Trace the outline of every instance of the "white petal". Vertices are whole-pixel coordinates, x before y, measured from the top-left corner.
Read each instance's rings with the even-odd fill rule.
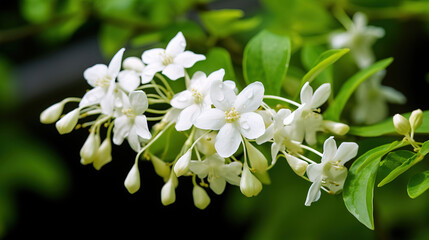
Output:
[[[187,173],[189,169],[191,159],[192,151],[190,148],[186,153],[181,156],[175,164],[173,169],[177,177],[179,177]]]
[[[142,60],[145,64],[149,64],[149,65],[153,63],[161,63],[162,61],[161,57],[165,50],[160,48],[154,48],[156,49],[151,49],[144,52],[143,52],[142,56]]]
[[[219,155],[224,158],[229,157],[235,153],[238,149],[241,142],[241,135],[239,131],[235,125],[231,123],[226,123],[220,130],[216,138],[215,144],[215,148]]]
[[[175,57],[174,62],[174,63],[182,66],[185,68],[189,68],[193,66],[196,62],[201,61],[206,59],[206,57],[204,55],[200,54],[196,54],[190,51],[186,51],[182,53],[181,53]]]
[[[175,126],[177,131],[185,131],[189,129],[190,129],[194,122],[200,114],[201,112],[199,105],[193,104],[183,110],[182,111],[179,115]]]
[[[118,83],[121,88],[128,92],[134,91],[139,85],[141,80],[139,74],[132,70],[122,70],[118,75]]]
[[[221,69],[218,70],[211,73],[207,78],[207,80],[212,81],[218,80],[222,81],[225,74],[225,70],[221,68]],[[234,83],[234,87],[232,88],[235,88],[235,83],[236,82],[230,81]]]
[[[374,62],[375,58],[374,54],[371,49],[370,46],[363,45],[361,46],[357,46],[354,48],[352,48],[351,53],[355,60],[359,68],[363,69],[368,67]]]
[[[343,165],[348,161],[353,158],[357,155],[358,147],[358,146],[356,143],[352,142],[343,142],[338,148],[338,149],[335,155],[334,160],[337,161],[339,160],[342,165]]]
[[[218,109],[209,109],[209,110],[202,112],[199,116],[195,121],[194,125],[198,128],[208,130],[218,130],[223,126],[224,126],[226,122],[225,117],[225,113],[222,111]]]
[[[219,195],[223,193],[226,185],[226,183],[225,179],[217,177],[213,178],[209,178],[210,187],[213,191],[215,193]]]
[[[331,88],[329,83],[324,83],[326,84],[322,84],[314,93],[312,97],[311,106],[311,108],[317,108],[327,101],[331,93]]]
[[[191,160],[189,168],[193,173],[197,174],[199,178],[203,178],[207,177],[207,176],[209,172],[209,167],[204,162],[200,161]]]
[[[139,152],[141,148],[141,143],[140,143],[138,135],[137,135],[135,126],[133,126],[129,131],[127,136],[127,140],[130,146],[135,152]]]
[[[334,48],[342,48],[347,47],[350,43],[351,35],[347,32],[342,32],[344,33],[339,33],[331,35],[330,40],[331,46]]]
[[[110,84],[109,88],[107,91],[107,92],[100,102],[101,109],[103,114],[108,115],[110,115],[109,116],[113,114],[113,112],[115,104],[115,98],[114,91],[116,88],[116,87],[113,81]]]
[[[265,125],[262,116],[254,112],[249,112],[240,115],[239,123],[240,125],[240,131],[243,136],[249,139],[254,139],[260,137],[265,131]]]
[[[148,100],[146,95],[143,91],[139,90],[140,91],[134,91],[129,94],[129,97],[130,105],[136,115],[140,115],[144,113],[148,107]]]
[[[306,82],[303,86],[301,90],[300,97],[300,99],[302,104],[310,104],[312,99],[313,94],[313,90],[311,86],[310,87],[309,82]]]
[[[260,82],[254,82],[249,85],[240,92],[235,101],[234,106],[239,113],[253,112],[254,111],[258,109],[262,103],[262,101],[264,94],[264,87],[262,83]]]
[[[109,76],[113,79],[117,77],[121,67],[122,57],[125,50],[125,48],[122,48],[114,55],[108,67],[108,72]]]
[[[365,14],[361,12],[356,12],[353,16],[353,23],[355,28],[357,29],[361,29],[366,27],[367,25],[367,18]]]
[[[92,87],[96,87],[96,83],[98,79],[102,79],[106,77],[108,70],[107,66],[103,64],[98,64],[86,69],[83,74],[84,78],[87,80],[88,84],[92,86]]]
[[[308,165],[307,170],[306,168],[308,179],[312,182],[314,182],[323,175],[323,172],[324,164],[320,163],[321,164],[312,164]],[[290,155],[286,157],[292,157],[294,156]]]
[[[124,115],[115,119],[114,123],[113,134],[113,142],[117,145],[121,145],[123,141],[127,136],[132,126],[130,121],[128,117]]]
[[[169,55],[174,57],[181,53],[183,53],[186,47],[186,41],[182,33],[183,32],[178,32],[178,34],[172,39],[171,39],[166,48],[165,52]]]
[[[169,78],[169,79],[173,80],[177,80],[177,79],[185,76],[185,72],[183,66],[182,66],[178,64],[170,64],[166,66],[162,72],[162,74],[163,74]]]
[[[256,143],[260,145],[268,141],[274,137],[274,124],[271,124],[267,129],[266,127],[264,134],[257,138],[256,139]]]
[[[137,72],[142,72],[144,68],[144,65],[141,59],[137,57],[128,57],[123,61],[122,65],[124,69],[131,70]]]
[[[79,107],[84,107],[96,104],[99,104],[107,92],[106,89],[100,87],[96,87],[85,93],[79,104]]]
[[[393,88],[386,86],[381,86],[381,88],[380,90],[382,94],[386,99],[388,102],[396,104],[402,104],[406,103],[406,97],[400,92]]]
[[[212,102],[215,107],[220,109],[224,111],[228,111],[232,108],[235,101],[236,101],[236,97],[235,92],[221,81],[220,80],[216,80],[212,82],[210,89],[210,95]]]
[[[239,176],[241,172],[242,168],[242,166],[241,162],[233,162],[226,165],[222,166],[222,172],[221,170],[222,175],[228,183],[232,184],[233,185],[239,186],[241,178]]]
[[[305,203],[306,206],[310,206],[312,202],[316,202],[320,197],[321,193],[320,189],[321,185],[321,181],[319,180],[320,181],[313,182],[309,189]]]
[[[140,187],[140,175],[137,162],[136,162],[128,174],[125,180],[124,184],[128,191],[132,194],[138,191]]]
[[[332,136],[325,140],[323,150],[323,156],[321,160],[321,162],[331,161],[334,157],[336,153],[337,150],[336,143],[333,137]]]
[[[183,109],[189,106],[194,103],[193,93],[191,91],[187,90],[186,90],[179,93],[174,96],[170,103],[174,108]]]
[[[272,160],[271,164],[275,164],[277,159],[277,156],[279,152],[284,150],[285,148],[285,146],[279,143],[274,142],[271,146],[271,152]]]
[[[143,115],[135,117],[134,122],[134,124],[136,132],[137,135],[144,139],[149,139],[152,137],[150,131],[149,131],[146,117]]]

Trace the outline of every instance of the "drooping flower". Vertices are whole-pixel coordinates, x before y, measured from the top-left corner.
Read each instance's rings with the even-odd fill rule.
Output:
[[[175,126],[177,131],[184,131],[190,129],[196,119],[200,114],[202,112],[210,108],[212,103],[211,101],[209,92],[211,84],[214,80],[218,80],[222,81],[223,77],[225,73],[224,69],[221,69],[212,73],[207,77],[204,72],[199,71],[194,74],[187,89],[179,93],[174,96],[170,103],[173,107],[179,109],[183,109],[179,115]]]
[[[143,139],[151,139],[151,133],[149,132],[146,116],[142,114],[145,112],[148,107],[148,101],[146,95],[143,91],[135,91],[130,93],[128,98],[123,98],[123,108],[121,113],[117,113],[120,115],[114,120],[113,137],[113,142],[117,145],[121,145],[123,141],[126,137],[129,144],[134,151],[138,152],[141,146],[140,142],[139,137]]]
[[[205,60],[205,56],[200,54],[196,54],[190,51],[185,51],[186,44],[186,40],[180,31],[167,45],[166,49],[158,48],[153,49],[145,51],[142,55],[142,59],[145,64],[147,64],[143,71],[142,78],[142,82],[145,83],[151,81],[155,73],[162,71],[162,75],[163,74],[172,80],[175,80],[186,75],[184,69],[192,67],[197,61]]]
[[[59,133],[61,134],[65,134],[69,133],[74,129],[78,122],[80,114],[80,109],[78,108],[76,108],[65,115],[59,120],[56,123],[56,127]]]
[[[198,208],[203,210],[204,209],[210,204],[210,198],[205,190],[201,187],[197,185],[194,185],[193,191],[192,193],[193,195],[194,205]]]
[[[115,97],[116,82],[115,82],[120,70],[121,66],[121,60],[125,50],[126,49],[122,48],[115,54],[108,66],[101,64],[97,64],[89,68],[84,71],[84,77],[87,81],[89,85],[94,88],[90,90],[85,94],[80,102],[79,107],[84,107],[93,105],[100,104],[102,112],[107,115],[112,115],[116,96]]]
[[[375,41],[379,38],[383,37],[385,33],[383,28],[372,26],[368,26],[367,23],[368,23],[366,15],[358,11],[353,17],[353,23],[349,26],[346,32],[336,33],[332,34],[330,41],[333,48],[350,48],[350,51],[356,62],[359,68],[365,68],[372,64],[375,59],[374,54],[371,48]]]
[[[240,183],[240,189],[243,194],[248,197],[250,197],[258,195],[262,190],[262,184],[260,180],[254,175],[251,173],[249,168],[247,162],[245,162],[242,173],[242,175]]]
[[[210,188],[217,194],[222,194],[225,188],[227,182],[233,185],[240,186],[240,178],[239,176],[241,172],[242,166],[241,162],[232,162],[225,165],[225,159],[217,154],[214,154],[209,156],[202,161],[198,161],[192,160],[189,167],[190,171],[198,175],[198,177],[202,179],[207,177],[209,184]]]
[[[237,96],[234,91],[226,84],[221,81],[217,80],[212,83],[210,91],[210,95],[212,102],[215,107],[204,112],[196,119],[195,124],[196,127],[207,130],[219,130],[215,143],[215,148],[221,157],[229,157],[237,151],[242,140],[242,136],[249,139],[255,139],[259,137],[264,133],[265,129],[263,118],[258,114],[254,112],[261,105],[264,94],[264,86],[259,82],[255,82],[249,85]]]
[[[344,142],[337,148],[335,140],[331,137],[324,142],[323,155],[320,163],[316,164],[310,164],[307,168],[307,175],[312,184],[308,192],[305,204],[306,206],[310,206],[312,202],[317,201],[320,197],[321,192],[320,190],[321,186],[326,186],[334,195],[342,190],[348,172],[346,167],[343,167],[345,163],[356,156],[358,149],[358,145],[353,142]]]

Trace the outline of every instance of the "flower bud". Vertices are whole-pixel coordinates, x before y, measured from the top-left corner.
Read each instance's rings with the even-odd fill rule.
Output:
[[[422,124],[423,114],[422,110],[418,109],[412,112],[410,117],[409,120],[411,127],[413,130],[414,131]]]
[[[79,108],[77,108],[68,113],[64,116],[58,121],[56,123],[56,127],[59,133],[61,134],[65,134],[69,133],[73,130],[77,123],[79,118],[79,112],[80,114]]]
[[[206,208],[210,203],[210,198],[205,190],[201,187],[197,185],[194,185],[193,191],[192,193],[193,195],[194,205],[198,208],[202,210]]]
[[[156,156],[155,155],[151,155],[150,158],[154,168],[156,174],[165,179],[165,181],[167,181],[171,170],[167,163],[162,160]]]
[[[347,134],[348,130],[349,132],[350,127],[346,124],[341,123],[328,120],[323,120],[322,125],[328,131],[337,135],[342,135],[340,136]]]
[[[245,142],[247,150],[248,156],[251,166],[255,171],[259,173],[264,172],[267,170],[268,166],[268,162],[266,158],[256,147],[251,144],[246,140]]]
[[[63,110],[65,103],[66,102],[60,102],[55,104],[54,104],[43,111],[40,115],[40,122],[44,124],[50,124],[56,122],[60,117],[63,111]]]
[[[245,163],[243,169],[241,178],[240,183],[240,189],[243,194],[248,197],[257,196],[262,189],[262,185],[260,181],[251,173],[248,167],[247,163]]]
[[[111,143],[110,138],[105,138],[105,139],[102,143],[98,149],[96,156],[96,157],[93,162],[93,165],[95,169],[100,170],[102,166],[103,166],[108,163],[112,160],[111,151],[112,151],[112,147]]]
[[[124,184],[128,191],[128,192],[132,194],[138,191],[140,187],[140,175],[138,167],[138,163],[137,160],[129,172],[125,180]]]
[[[292,170],[298,175],[301,176],[303,176],[306,171],[308,164],[308,163],[294,156],[287,154],[285,154],[286,158],[287,161]]]
[[[188,172],[191,159],[191,149],[189,149],[185,154],[180,157],[174,166],[174,171],[177,177],[179,177],[187,173]]]
[[[217,133],[213,132],[211,132],[207,134],[198,141],[196,145],[199,151],[205,155],[209,156],[216,153],[216,150],[214,146]],[[195,134],[197,138],[201,136],[201,135],[205,133],[206,132],[199,129],[197,129],[196,134]]]
[[[177,185],[173,182],[177,181],[177,178],[173,172],[172,172],[169,179],[164,185],[161,190],[161,201],[164,206],[170,205],[170,204],[174,203],[176,199],[175,190],[175,185]]]
[[[141,59],[136,57],[129,57],[124,60],[122,65],[124,69],[131,70],[133,70],[137,72],[142,72],[144,67],[144,65]]]
[[[85,165],[88,164],[92,163],[96,159],[98,150],[100,146],[100,136],[93,131],[89,134],[89,135],[83,146],[80,151],[81,161],[81,163]]]
[[[404,135],[408,134],[410,132],[411,128],[410,122],[404,117],[403,116],[399,114],[395,114],[393,118],[393,123],[396,130],[399,134]]]

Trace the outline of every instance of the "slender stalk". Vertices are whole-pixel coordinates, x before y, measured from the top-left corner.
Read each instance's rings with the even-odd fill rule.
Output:
[[[270,95],[264,95],[264,99],[272,99],[282,101],[296,106],[299,107],[302,105],[298,103],[289,99],[283,98],[278,96]]]

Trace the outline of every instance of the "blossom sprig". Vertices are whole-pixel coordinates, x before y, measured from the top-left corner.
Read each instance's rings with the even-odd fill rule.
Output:
[[[41,122],[46,124],[55,123],[60,134],[65,134],[79,128],[89,128],[89,134],[80,152],[81,164],[92,164],[98,171],[111,160],[112,143],[119,146],[126,140],[136,156],[129,172],[125,178],[124,184],[129,193],[136,193],[141,187],[140,170],[140,160],[145,159],[151,161],[157,174],[163,179],[164,184],[160,192],[162,205],[168,205],[176,202],[176,190],[179,186],[179,178],[190,177],[194,186],[192,192],[194,203],[197,208],[204,209],[210,204],[210,190],[216,194],[223,194],[227,184],[238,186],[245,196],[250,197],[258,195],[268,181],[268,172],[280,158],[284,158],[294,172],[298,175],[312,183],[306,202],[307,206],[318,199],[321,188],[335,194],[341,191],[347,172],[344,162],[354,157],[358,145],[344,142],[337,150],[332,138],[325,140],[325,150],[320,163],[305,157],[305,151],[319,152],[311,147],[317,143],[316,135],[322,131],[340,135],[346,134],[349,128],[346,124],[324,120],[319,108],[326,102],[331,93],[331,84],[324,84],[314,91],[308,82],[301,88],[300,103],[278,96],[266,95],[263,83],[254,81],[239,92],[233,80],[224,80],[225,70],[220,69],[211,73],[196,71],[190,78],[186,69],[192,67],[196,62],[205,60],[205,56],[185,50],[186,42],[183,34],[179,32],[168,44],[165,49],[159,48],[144,51],[141,58],[129,57],[122,60],[125,49],[118,50],[107,67],[103,64],[97,64],[85,70],[84,77],[92,88],[81,98],[67,98],[43,111],[40,116]],[[162,143],[159,139],[172,130],[183,134],[186,140],[182,142],[166,138],[180,148],[179,153],[171,160],[167,160],[153,152],[151,147]],[[184,80],[185,90],[177,92],[170,86],[169,81],[179,81]],[[271,99],[287,103],[288,107],[273,108],[263,100]],[[64,107],[67,103],[78,103],[78,107],[61,117]],[[271,144],[271,151],[267,154],[260,150],[258,145]],[[348,155],[343,152],[348,150],[352,151]],[[100,138],[105,135],[104,141]]]

